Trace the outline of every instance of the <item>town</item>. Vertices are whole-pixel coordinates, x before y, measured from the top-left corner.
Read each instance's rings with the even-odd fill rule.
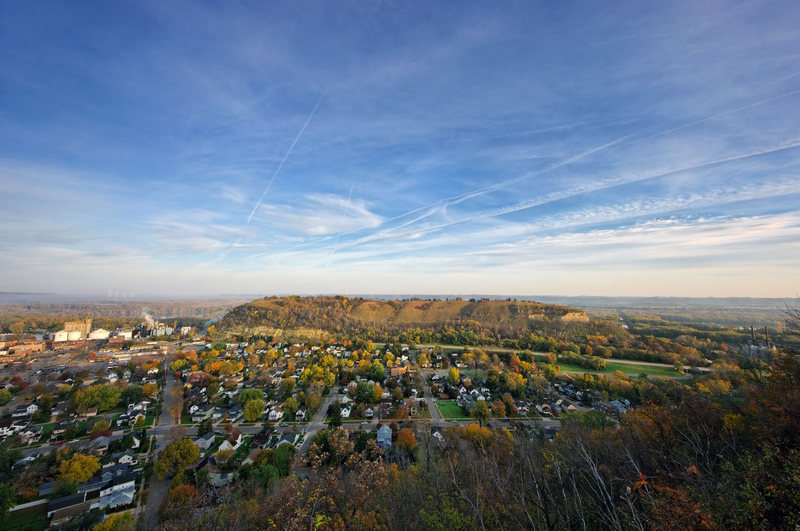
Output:
[[[564,421],[589,421],[598,425],[614,426],[643,386],[657,390],[663,383],[616,374],[604,391],[591,374],[560,372],[555,353],[534,354],[481,348],[378,344],[362,340],[292,342],[263,338],[234,342],[214,340],[212,330],[167,326],[149,318],[138,327],[114,330],[92,329],[92,319],[68,321],[63,329],[43,338],[7,333],[0,343],[4,389],[0,389],[2,449],[18,496],[8,505],[10,521],[33,522],[41,526],[83,526],[112,517],[140,518],[154,526],[167,511],[171,500],[182,486],[222,488],[248,478],[263,477],[264,485],[291,474],[304,478],[330,431],[339,430],[360,447],[372,440],[388,462],[407,463],[419,439],[444,444],[451,429],[477,424],[488,429],[521,431],[551,441]]]

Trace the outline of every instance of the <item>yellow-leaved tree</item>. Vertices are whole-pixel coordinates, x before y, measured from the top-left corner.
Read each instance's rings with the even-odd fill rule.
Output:
[[[74,454],[70,459],[62,460],[59,465],[60,479],[71,482],[78,483],[83,483],[93,476],[100,468],[100,462],[98,457],[81,454]]]

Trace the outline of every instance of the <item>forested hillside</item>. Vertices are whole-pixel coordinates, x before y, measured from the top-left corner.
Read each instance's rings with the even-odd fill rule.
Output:
[[[517,337],[531,332],[554,337],[565,337],[573,333],[591,331],[598,325],[587,317],[583,311],[563,306],[544,304],[530,301],[470,300],[378,300],[340,296],[326,297],[265,297],[237,307],[226,314],[217,326],[218,330],[231,334],[263,334],[288,333],[311,335],[323,333],[344,334],[376,340],[396,338],[404,334],[412,336],[419,342],[434,340],[446,343],[467,344],[491,343],[503,338]]]

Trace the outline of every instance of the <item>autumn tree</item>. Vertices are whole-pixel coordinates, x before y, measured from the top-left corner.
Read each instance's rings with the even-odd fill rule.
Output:
[[[264,399],[264,394],[260,389],[250,389],[246,389],[240,392],[237,398],[238,403],[243,406],[247,404],[250,401],[256,399]]]
[[[398,432],[397,442],[398,446],[408,449],[409,451],[414,449],[417,444],[414,433],[411,429],[407,428],[403,428]]]
[[[162,452],[159,456],[155,464],[154,468],[158,476],[159,480],[163,481],[166,476],[182,470],[187,466],[199,458],[199,449],[190,439],[182,439],[170,443]]]
[[[260,418],[263,414],[266,404],[264,400],[260,398],[255,398],[248,401],[245,405],[243,414],[245,418],[248,422],[254,422]]]
[[[289,416],[293,416],[299,407],[299,404],[297,398],[291,396],[285,400],[282,405],[283,411]]]
[[[454,367],[451,367],[448,372],[448,382],[453,386],[459,385],[460,380],[460,373],[458,369]]]
[[[75,483],[82,483],[86,481],[96,473],[101,468],[99,458],[92,456],[81,454],[74,454],[71,458],[63,460],[59,463],[60,480]]]
[[[305,404],[307,408],[311,411],[315,411],[319,406],[321,402],[321,398],[319,394],[315,392],[311,392],[306,395],[305,400]]]
[[[156,396],[158,392],[158,384],[151,382],[143,384],[141,389],[143,395],[152,398]]]
[[[485,400],[480,400],[476,402],[476,403],[471,412],[472,416],[477,419],[482,427],[483,422],[487,421],[490,416],[490,410]]]
[[[110,425],[109,421],[105,420],[99,420],[92,426],[92,430],[91,432],[93,435],[99,433],[109,430]]]
[[[505,403],[501,400],[496,399],[492,402],[491,407],[492,412],[494,416],[499,418],[506,416],[506,408]]]
[[[137,518],[129,511],[122,513],[117,513],[109,515],[102,523],[95,525],[92,529],[92,531],[134,531],[136,528]]]

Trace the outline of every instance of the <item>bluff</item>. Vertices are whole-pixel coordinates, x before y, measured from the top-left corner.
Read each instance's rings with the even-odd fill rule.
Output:
[[[348,334],[370,339],[389,339],[417,329],[436,333],[446,330],[467,330],[485,338],[506,338],[531,333],[557,335],[569,328],[585,326],[589,320],[583,311],[564,306],[546,304],[530,301],[490,300],[427,300],[421,299],[383,300],[338,296],[292,297],[265,297],[233,308],[217,323],[217,330],[227,335],[292,335],[308,337],[318,337],[324,334]]]

